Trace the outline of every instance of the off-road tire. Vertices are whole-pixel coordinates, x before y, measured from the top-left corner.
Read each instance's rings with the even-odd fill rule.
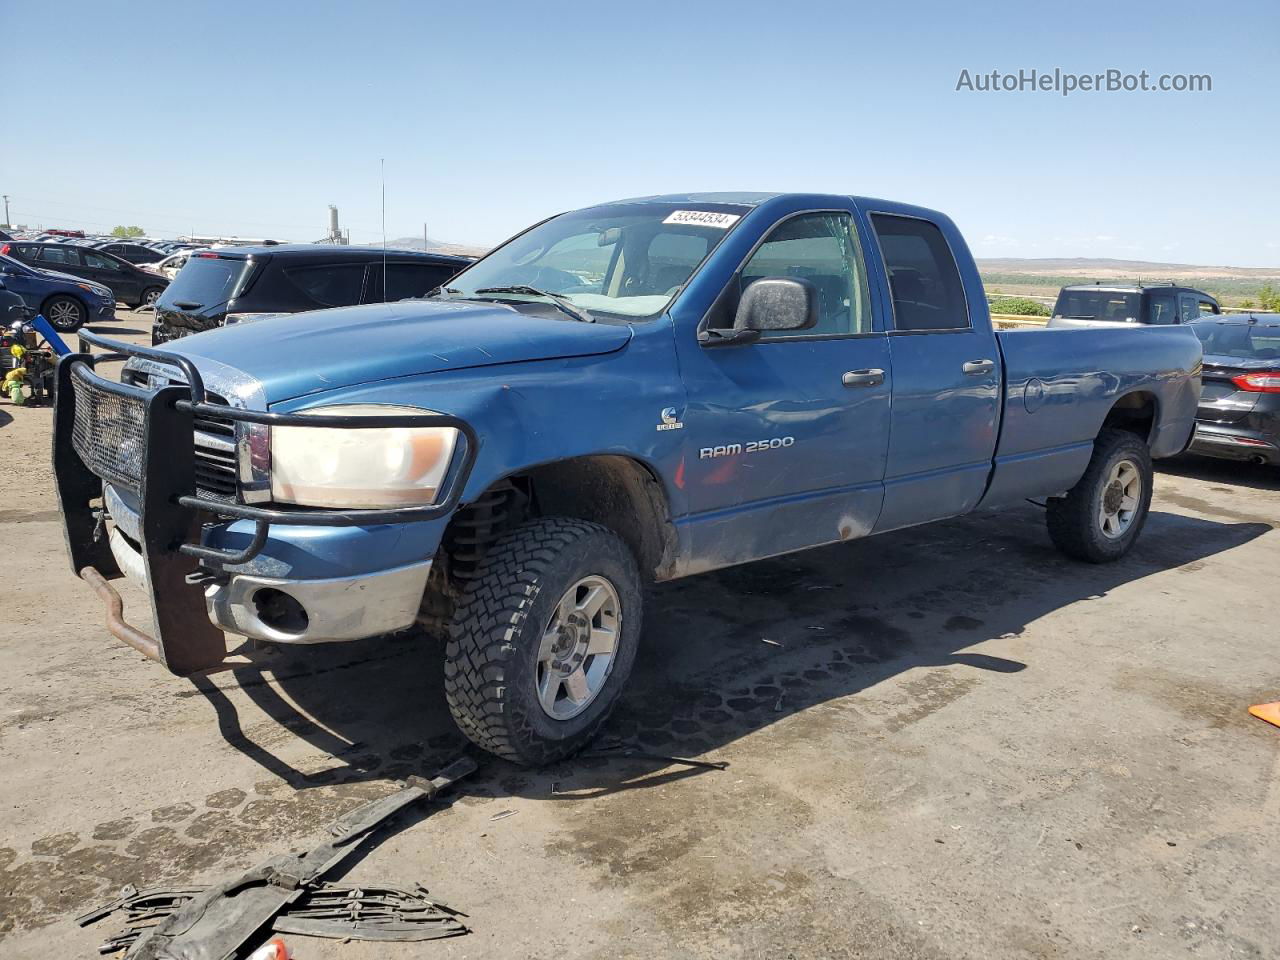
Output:
[[[1142,438],[1127,430],[1105,428],[1099,433],[1089,465],[1077,484],[1063,497],[1048,499],[1046,511],[1048,532],[1055,546],[1066,555],[1079,560],[1095,563],[1114,562],[1128,553],[1139,536],[1147,518],[1152,497],[1153,473],[1150,451]],[[1106,536],[1099,521],[1100,508],[1113,467],[1126,458],[1138,467],[1142,486],[1137,512],[1123,534],[1115,538]]]
[[[602,525],[575,519],[554,517],[530,520],[496,541],[457,600],[444,665],[446,699],[458,727],[474,744],[491,753],[525,766],[540,766],[570,756],[591,741],[615,705],[631,671],[639,641],[642,611],[641,583],[635,559],[620,537]],[[617,591],[621,612],[619,637],[612,669],[594,700],[578,716],[556,721],[543,710],[536,693],[537,654],[542,633],[564,592],[579,580],[592,575],[606,577]]]

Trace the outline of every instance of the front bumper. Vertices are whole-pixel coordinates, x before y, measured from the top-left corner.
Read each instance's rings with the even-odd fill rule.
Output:
[[[235,574],[225,584],[213,583],[205,589],[205,601],[211,622],[226,632],[280,643],[313,643],[359,639],[403,629],[415,623],[432,565],[431,560],[373,574],[318,580],[286,580]],[[271,616],[275,592],[285,594],[299,605],[306,617],[281,623]]]
[[[333,577],[310,578],[265,575],[252,572],[233,572],[204,586],[203,597],[210,624],[222,631],[254,639],[297,644],[355,640],[404,629],[415,622],[432,565],[430,560],[396,567]],[[146,564],[140,546],[141,519],[122,495],[108,485],[103,493],[110,520],[107,533],[111,553],[124,576],[148,588]],[[278,593],[291,598],[303,615],[285,621],[271,612],[279,609]],[[275,564],[263,564],[264,569],[272,569]]]
[[[436,413],[404,418],[281,414],[207,402],[201,373],[187,358],[82,333],[81,339],[113,352],[103,355],[71,354],[58,362],[54,432],[54,472],[73,570],[105,599],[112,634],[182,676],[218,668],[227,662],[225,630],[265,640],[295,643],[353,639],[403,628],[415,620],[439,537],[457,505],[479,443],[473,429],[459,419]],[[464,438],[463,454],[449,472],[436,505],[379,510],[323,510],[239,503],[227,498],[209,499],[196,489],[194,420],[198,415],[263,425],[355,429],[392,425],[457,427]],[[177,368],[187,381],[150,390],[97,376],[94,363],[140,357]],[[155,628],[154,639],[124,622],[120,598],[106,581],[126,575],[146,587]]]

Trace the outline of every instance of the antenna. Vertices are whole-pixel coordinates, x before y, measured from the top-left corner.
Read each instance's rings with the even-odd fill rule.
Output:
[[[381,219],[382,241],[382,275],[384,302],[387,298],[387,258],[385,216],[385,158],[380,158],[381,182]]]

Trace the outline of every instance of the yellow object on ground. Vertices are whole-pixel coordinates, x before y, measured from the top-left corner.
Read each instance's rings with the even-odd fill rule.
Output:
[[[1280,728],[1280,701],[1248,707],[1248,712],[1252,715],[1276,726]]]

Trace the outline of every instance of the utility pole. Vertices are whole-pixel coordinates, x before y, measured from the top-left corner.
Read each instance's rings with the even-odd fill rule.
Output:
[[[423,231],[424,251],[428,250],[428,238],[427,225],[424,221],[423,227]]]
[[[7,226],[11,225],[9,210],[9,195],[3,195],[3,199],[5,208],[5,225]]]

